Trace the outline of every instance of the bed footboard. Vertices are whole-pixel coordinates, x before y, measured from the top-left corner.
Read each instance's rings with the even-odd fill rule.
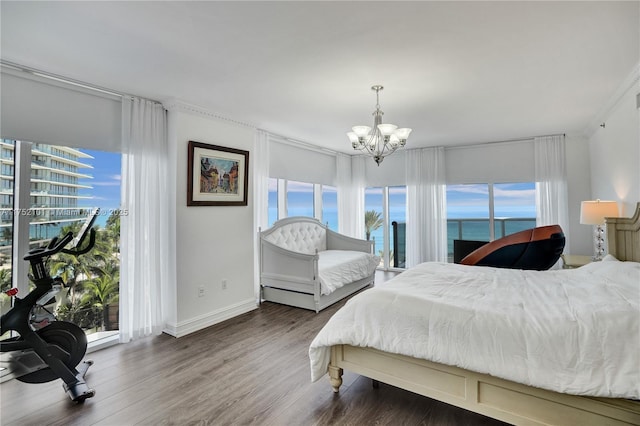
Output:
[[[491,417],[517,425],[640,425],[640,401],[590,397],[562,394],[520,384],[459,368],[396,354],[392,354],[369,348],[355,347],[347,345],[331,346],[331,358],[328,370],[330,382],[334,392],[338,392],[342,382],[341,378],[343,369],[428,397]]]

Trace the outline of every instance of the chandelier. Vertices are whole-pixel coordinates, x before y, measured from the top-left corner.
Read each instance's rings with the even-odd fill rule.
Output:
[[[365,152],[372,156],[378,167],[385,157],[391,154],[399,147],[404,147],[407,139],[412,130],[409,128],[398,128],[398,126],[391,124],[382,124],[382,119],[383,111],[380,110],[379,99],[379,93],[384,87],[380,85],[375,85],[370,88],[376,92],[376,109],[373,113],[374,119],[374,124],[373,128],[366,126],[354,126],[351,132],[346,133],[354,149]]]

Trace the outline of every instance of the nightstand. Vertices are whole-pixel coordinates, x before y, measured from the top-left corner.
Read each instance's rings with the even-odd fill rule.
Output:
[[[582,255],[568,255],[562,254],[561,256],[563,263],[563,269],[571,269],[580,267],[585,265],[593,261],[592,256]]]

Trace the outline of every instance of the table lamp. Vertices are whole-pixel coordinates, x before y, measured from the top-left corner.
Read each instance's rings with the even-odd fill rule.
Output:
[[[595,251],[593,259],[595,261],[602,260],[605,252],[604,243],[604,230],[603,226],[605,222],[605,217],[618,217],[618,206],[616,201],[602,201],[598,199],[594,201],[582,201],[581,206],[580,224],[594,225],[596,226],[595,233]]]

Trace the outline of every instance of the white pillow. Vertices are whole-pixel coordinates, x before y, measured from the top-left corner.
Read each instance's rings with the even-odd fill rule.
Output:
[[[601,260],[604,261],[620,261],[617,258],[610,254],[608,254]]]

